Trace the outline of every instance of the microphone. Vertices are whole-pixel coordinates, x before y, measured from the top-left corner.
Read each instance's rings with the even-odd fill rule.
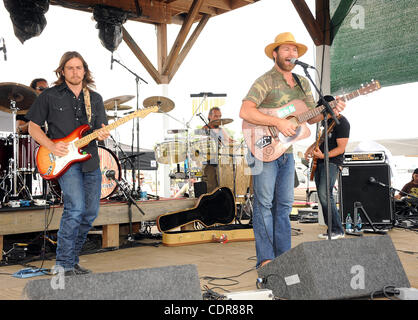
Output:
[[[115,180],[115,170],[106,170],[104,174],[105,174],[106,177],[111,179],[114,180]]]
[[[302,66],[304,68],[308,68],[315,69],[314,67],[309,65],[294,58],[292,58],[291,57],[290,62],[293,64]]]
[[[113,70],[113,61],[114,61],[113,57],[113,53],[112,52],[111,59],[111,64],[110,69]]]
[[[377,184],[382,186],[385,187],[386,185],[380,182],[373,177],[369,177],[368,182],[372,184]]]
[[[2,37],[3,43],[3,47],[1,48],[3,51],[4,56],[4,60],[7,61],[7,51],[5,43],[5,39],[3,38]]]

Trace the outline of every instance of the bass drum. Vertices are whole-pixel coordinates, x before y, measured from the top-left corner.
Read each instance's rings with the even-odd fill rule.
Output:
[[[111,196],[117,189],[117,185],[115,181],[106,177],[105,174],[107,170],[115,170],[115,178],[120,181],[121,175],[121,167],[119,162],[115,154],[110,150],[102,146],[98,146],[98,151],[100,162],[100,168],[102,177],[101,192],[101,196],[100,200],[103,200]],[[61,189],[59,185],[58,180],[53,180],[48,181],[52,193],[61,201]]]

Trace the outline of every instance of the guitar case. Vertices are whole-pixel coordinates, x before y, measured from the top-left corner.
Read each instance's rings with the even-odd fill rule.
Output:
[[[206,227],[210,227],[216,224],[228,224],[232,222],[236,215],[235,199],[231,190],[226,187],[220,187],[208,194],[204,194],[200,196],[196,204],[193,208],[175,212],[171,212],[158,216],[156,221],[159,232],[164,232],[183,226],[192,222],[200,222]]]

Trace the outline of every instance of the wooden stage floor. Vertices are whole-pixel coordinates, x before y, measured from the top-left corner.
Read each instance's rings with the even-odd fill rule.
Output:
[[[80,256],[80,264],[96,273],[130,270],[176,265],[193,264],[197,267],[202,289],[205,284],[210,288],[217,286],[232,292],[256,289],[255,250],[254,240],[243,242],[211,243],[171,247],[162,245],[156,246],[141,246]],[[388,232],[393,242],[412,288],[418,288],[418,232],[396,228]],[[19,300],[23,298],[23,288],[27,282],[36,279],[49,278],[52,276],[42,276],[26,279],[18,279],[10,275],[24,267],[18,265],[0,267],[0,300]],[[292,220],[292,227],[301,231],[292,234],[292,247],[306,241],[330,241],[317,239],[318,234],[325,232],[325,227],[315,223],[304,224]],[[229,287],[230,282],[220,280],[210,284],[202,277],[226,277],[242,275],[236,278],[237,283]],[[44,261],[43,267],[48,268],[54,266],[54,260]],[[42,262],[38,261],[30,264],[40,267]],[[218,288],[214,290],[221,294],[225,292]]]

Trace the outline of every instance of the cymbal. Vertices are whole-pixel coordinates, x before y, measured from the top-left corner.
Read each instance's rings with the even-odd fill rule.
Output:
[[[117,105],[116,107],[116,111],[128,110],[132,109],[132,107],[127,105]],[[109,106],[108,104],[109,108],[106,107],[106,104],[105,107],[106,111],[110,112],[115,110],[115,106],[110,107],[110,104]]]
[[[233,122],[233,119],[227,118],[223,118],[225,119],[219,119],[213,120],[207,125],[212,126],[222,126],[230,123]]]
[[[115,108],[115,104],[118,106],[129,101],[135,97],[136,96],[130,95],[122,95],[124,96],[120,96],[108,99],[105,101],[104,102],[105,109],[113,109]]]
[[[21,84],[9,82],[0,83],[0,109],[5,112],[12,113],[12,111],[10,108],[10,102],[15,101],[18,109],[17,114],[26,114],[30,107],[36,99],[37,95],[36,91],[30,87]]]
[[[168,98],[161,96],[153,96],[148,98],[147,98],[143,101],[143,105],[145,108],[157,106],[159,107],[159,113],[168,112],[175,108],[174,107],[175,105],[173,101]]]

